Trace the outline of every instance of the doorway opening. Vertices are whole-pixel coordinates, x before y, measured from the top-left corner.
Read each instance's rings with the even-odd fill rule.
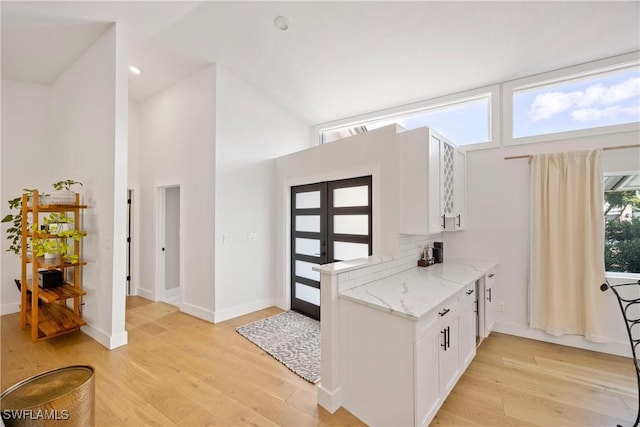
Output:
[[[127,260],[126,267],[126,295],[133,295],[132,282],[132,231],[133,213],[132,204],[133,190],[129,189],[127,191],[127,227],[126,250],[127,254],[126,256]]]
[[[291,187],[291,309],[320,321],[320,274],[311,269],[315,266],[333,262],[365,257],[372,255],[372,176],[362,177]]]
[[[158,276],[157,291],[158,299],[167,303],[178,306],[182,304],[181,287],[181,252],[180,229],[180,186],[158,187],[158,255],[157,272]]]

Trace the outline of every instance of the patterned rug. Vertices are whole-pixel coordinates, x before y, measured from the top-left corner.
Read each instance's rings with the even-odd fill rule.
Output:
[[[320,381],[320,323],[314,320],[293,311],[289,311],[236,328],[237,332],[248,339],[305,380],[315,384]]]

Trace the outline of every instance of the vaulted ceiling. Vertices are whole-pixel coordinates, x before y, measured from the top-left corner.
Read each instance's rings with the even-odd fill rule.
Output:
[[[130,42],[130,61],[145,69],[144,76],[130,79],[130,98],[142,100],[197,72],[213,63],[217,63],[239,76],[274,102],[310,125],[400,105],[617,55],[640,50],[640,2],[548,2],[544,1],[490,2],[433,1],[251,2],[228,1],[174,2],[18,2],[2,1],[2,78],[49,85],[94,41],[115,21],[127,29]],[[274,18],[286,15],[290,24],[287,32],[276,29]]]

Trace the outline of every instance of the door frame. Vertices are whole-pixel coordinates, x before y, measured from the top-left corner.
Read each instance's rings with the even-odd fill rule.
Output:
[[[373,187],[374,179],[373,175],[366,175],[327,181],[323,181],[289,187],[289,247],[287,255],[289,262],[289,308],[298,311],[320,321],[320,311],[321,301],[319,306],[297,298],[293,298],[296,293],[294,287],[297,283],[316,288],[320,293],[321,279],[314,280],[295,275],[297,260],[322,264],[335,262],[333,242],[350,242],[368,245],[370,257],[373,253],[373,218],[374,206]],[[337,215],[363,215],[368,215],[368,235],[348,234],[338,234],[334,232],[333,218]],[[364,206],[334,207],[334,189],[367,186],[368,190],[368,204]],[[295,229],[294,219],[300,215],[318,215],[320,219],[319,232],[302,232]],[[318,239],[320,243],[320,253],[315,255],[305,255],[296,253],[295,238],[303,238]],[[295,203],[294,198],[298,193],[319,192],[320,203],[319,207],[303,209],[300,213]]]
[[[162,250],[165,246],[166,210],[166,191],[170,188],[180,188],[180,194],[179,208],[180,216],[179,232],[182,237],[182,218],[184,218],[184,206],[182,194],[183,187],[180,182],[170,181],[161,183],[155,185],[155,197],[156,201],[155,218],[155,242],[154,246],[155,260],[155,283],[153,301],[165,301],[165,252]],[[180,296],[179,307],[182,307],[184,299],[184,246],[183,239],[180,237],[179,246],[179,258]]]
[[[346,169],[339,169],[308,175],[283,177],[279,194],[282,218],[280,229],[282,244],[278,254],[278,269],[276,277],[281,287],[275,305],[288,311],[291,307],[291,256],[292,245],[290,232],[292,223],[291,210],[291,187],[299,186],[318,182],[348,179],[364,176],[372,176],[372,184],[373,194],[372,198],[373,226],[372,231],[373,235],[372,248],[373,255],[377,255],[382,243],[383,236],[382,227],[382,221],[384,216],[381,203],[383,191],[383,184],[381,180],[381,163],[371,163],[364,165]]]

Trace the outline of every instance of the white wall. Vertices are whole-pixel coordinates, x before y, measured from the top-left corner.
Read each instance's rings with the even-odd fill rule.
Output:
[[[504,313],[497,313],[496,331],[564,344],[619,354],[631,354],[619,310],[612,295],[602,294],[601,303],[610,321],[609,330],[612,344],[594,344],[576,336],[553,337],[541,331],[529,329],[527,325],[527,301],[529,254],[529,166],[526,159],[514,160],[503,160],[505,156],[565,151],[619,145],[637,144],[640,138],[637,132],[612,135],[473,151],[467,153],[467,197],[468,227],[467,231],[456,233],[443,233],[445,244],[445,257],[457,257],[483,259],[496,259],[499,263],[497,286],[494,294],[497,308],[504,302]],[[640,154],[638,149],[607,151],[603,154],[603,171],[611,171],[612,165],[617,164],[624,170],[639,169]],[[620,158],[631,164],[620,164]]]
[[[89,235],[83,240],[83,257],[89,264],[83,268],[83,286],[87,293],[83,315],[88,324],[83,330],[110,349],[127,343],[127,334],[124,328],[126,277],[126,229],[127,119],[127,101],[128,93],[126,40],[122,28],[115,24],[54,82],[51,89],[51,122],[50,137],[53,150],[49,151],[50,160],[55,166],[55,179],[72,179],[85,183],[80,190],[84,195],[83,200],[90,207],[84,212],[83,227]]]
[[[1,120],[2,124],[0,157],[1,167],[1,218],[10,213],[15,214],[20,212],[14,210],[9,212],[7,200],[20,196],[23,188],[36,188],[50,190],[50,186],[54,179],[52,175],[53,166],[48,157],[51,147],[49,137],[49,112],[50,86],[16,82],[2,79]],[[1,285],[0,290],[1,314],[19,312],[20,295],[13,280],[20,277],[21,271],[20,256],[6,251],[9,245],[5,232],[8,225],[3,223],[0,241]]]
[[[132,219],[131,228],[131,235],[132,239],[131,246],[131,276],[132,294],[137,294],[137,289],[140,278],[139,259],[140,261],[140,226],[141,222],[140,213],[140,167],[142,163],[140,148],[140,106],[138,102],[129,100],[128,111],[129,114],[128,121],[129,132],[128,137],[128,170],[127,174],[128,182],[128,189],[132,190],[132,196],[131,215]]]
[[[273,248],[279,236],[275,226],[279,214],[275,209],[279,204],[274,187],[275,173],[274,158],[309,147],[309,129],[305,124],[295,119],[227,70],[218,65],[216,99],[216,147],[215,274],[215,320],[220,321],[273,305],[284,284],[275,274],[275,261],[277,252]],[[258,240],[249,241],[249,233],[253,233]],[[223,235],[227,235],[231,242],[223,243]]]
[[[137,262],[139,266],[138,294],[154,300],[161,297],[156,268],[157,244],[157,187],[181,185],[181,217],[182,263],[180,269],[182,273],[183,295],[181,310],[213,322],[214,314],[214,228],[215,216],[214,203],[215,177],[216,105],[216,67],[212,66],[199,73],[184,80],[141,103],[139,114],[139,178],[136,202],[139,221],[139,244],[142,249]]]
[[[359,135],[347,138],[276,159],[277,174],[276,213],[276,282],[280,284],[277,304],[284,308],[290,307],[290,190],[292,186],[361,176],[372,175],[373,255],[381,255],[396,256],[397,250],[398,164],[398,154],[396,140],[397,126],[392,125]]]

